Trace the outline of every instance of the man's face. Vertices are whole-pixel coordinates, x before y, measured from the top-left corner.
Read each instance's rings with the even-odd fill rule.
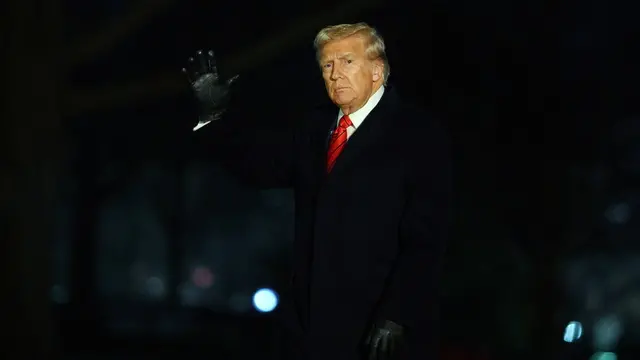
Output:
[[[365,40],[358,36],[352,36],[341,40],[335,40],[328,43],[321,49],[320,63],[324,80],[329,97],[337,105],[347,114],[356,111],[367,101],[374,91],[378,89],[382,82],[382,74],[383,66],[381,60],[370,60],[366,54]]]

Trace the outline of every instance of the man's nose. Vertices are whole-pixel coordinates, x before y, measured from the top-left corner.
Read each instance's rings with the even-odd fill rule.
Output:
[[[332,69],[331,75],[331,79],[334,80],[336,80],[342,77],[342,73],[338,67],[336,66],[335,65]]]

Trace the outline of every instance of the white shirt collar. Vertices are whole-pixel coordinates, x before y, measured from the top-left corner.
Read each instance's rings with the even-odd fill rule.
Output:
[[[352,122],[355,129],[357,129],[368,115],[375,107],[379,102],[384,94],[385,88],[384,86],[381,86],[368,100],[361,108],[354,112],[349,115],[349,118]],[[338,115],[338,121],[344,115],[341,109]]]

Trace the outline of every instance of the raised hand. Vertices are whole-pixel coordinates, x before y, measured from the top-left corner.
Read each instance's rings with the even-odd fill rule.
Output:
[[[229,90],[234,81],[239,77],[237,75],[225,81],[221,81],[217,68],[213,50],[204,51],[198,50],[195,56],[188,59],[187,66],[182,69],[188,80],[199,104],[200,112],[198,123],[193,129],[194,132],[213,121],[220,119],[225,111],[229,98]]]

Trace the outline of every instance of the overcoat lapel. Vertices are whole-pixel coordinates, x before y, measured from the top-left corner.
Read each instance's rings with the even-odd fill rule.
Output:
[[[392,114],[397,101],[396,95],[392,89],[386,89],[384,94],[381,100],[352,135],[347,142],[341,153],[338,157],[331,172],[327,177],[330,178],[351,167],[355,161],[366,153],[367,149],[378,142],[387,132],[389,123],[394,120]],[[327,153],[326,148],[329,146],[325,146],[324,158],[325,160],[323,165],[326,164]],[[333,127],[337,121],[335,114]]]

